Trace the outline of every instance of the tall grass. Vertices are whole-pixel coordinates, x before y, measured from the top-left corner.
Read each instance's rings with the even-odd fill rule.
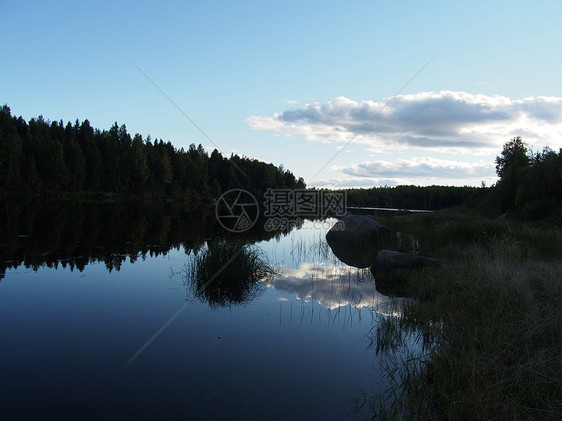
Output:
[[[386,419],[560,419],[562,412],[562,265],[559,259],[562,237],[559,230],[494,221],[434,217],[430,225],[442,242],[439,251],[450,263],[445,266],[412,273],[408,281],[408,291],[415,299],[403,301],[401,316],[384,319],[370,337],[374,348],[387,354],[387,372],[393,384],[385,399],[380,396],[374,412]],[[417,353],[412,354],[412,334],[418,339]],[[462,222],[471,224],[470,228],[458,224]]]
[[[207,248],[194,255],[186,269],[186,278],[189,295],[207,301],[211,307],[219,307],[246,304],[258,296],[265,287],[264,282],[270,279],[274,274],[274,270],[268,263],[262,251],[254,245],[250,245],[241,241],[231,241],[222,239],[210,241]]]
[[[319,234],[316,238],[306,239],[299,237],[292,236],[290,240],[291,244],[290,254],[294,262],[298,264],[305,261],[325,261],[330,259],[333,257],[332,252],[327,242],[326,242],[323,234]]]

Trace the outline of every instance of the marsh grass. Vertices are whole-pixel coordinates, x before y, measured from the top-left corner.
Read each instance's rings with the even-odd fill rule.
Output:
[[[323,261],[332,260],[334,257],[330,248],[323,235],[319,235],[314,238],[305,239],[293,236],[291,239],[291,244],[290,255],[293,261],[297,264],[306,261]]]
[[[407,290],[414,299],[403,301],[401,316],[384,319],[371,334],[372,348],[387,355],[385,371],[393,386],[382,396],[370,401],[375,413],[385,419],[559,419],[562,412],[562,264],[559,260],[562,239],[559,229],[446,216],[442,219],[432,217],[431,226],[443,243],[438,253],[450,263],[445,266],[411,273]],[[412,344],[417,345],[417,352],[411,353]],[[459,227],[458,223],[471,225]]]
[[[207,301],[211,307],[220,307],[245,304],[257,297],[265,289],[265,283],[276,273],[267,260],[264,254],[257,246],[248,244],[241,241],[220,239],[209,242],[207,248],[201,250],[193,256],[186,268],[186,278],[189,295]]]

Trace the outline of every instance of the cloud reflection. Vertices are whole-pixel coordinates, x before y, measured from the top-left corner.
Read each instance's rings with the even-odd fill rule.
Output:
[[[268,282],[268,286],[273,288],[279,292],[295,295],[297,299],[307,302],[312,300],[317,302],[327,309],[332,310],[342,307],[349,306],[359,309],[368,307],[377,312],[386,315],[396,315],[395,308],[390,297],[380,294],[375,288],[375,282],[368,269],[363,269],[342,265],[336,265],[332,262],[325,262],[315,263],[303,262],[296,268],[280,267],[281,275]]]

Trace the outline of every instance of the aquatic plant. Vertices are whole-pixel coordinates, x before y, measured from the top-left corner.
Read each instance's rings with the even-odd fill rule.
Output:
[[[186,269],[186,278],[189,295],[207,301],[211,306],[218,307],[245,304],[255,298],[263,291],[264,283],[274,275],[274,270],[268,263],[262,251],[256,246],[237,240],[231,240],[220,239],[207,242],[207,247],[194,254]]]

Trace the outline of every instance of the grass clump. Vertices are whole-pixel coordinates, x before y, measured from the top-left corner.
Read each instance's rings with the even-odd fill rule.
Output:
[[[408,283],[409,293],[415,298],[404,302],[401,316],[387,319],[377,327],[371,339],[379,352],[386,352],[390,357],[389,371],[394,387],[388,392],[394,395],[393,404],[380,404],[377,411],[385,419],[559,419],[562,412],[562,264],[555,256],[562,239],[559,230],[523,225],[495,226],[491,221],[492,234],[484,234],[472,242],[449,243],[441,252],[450,264],[445,266],[411,273]],[[413,356],[404,350],[412,344],[411,335],[417,336],[419,348]]]
[[[221,307],[245,304],[257,297],[263,290],[265,281],[275,274],[272,267],[268,264],[262,251],[256,246],[239,241],[232,241],[221,239],[208,242],[208,247],[196,253],[187,268],[188,291],[191,296],[207,301],[211,307]]]

